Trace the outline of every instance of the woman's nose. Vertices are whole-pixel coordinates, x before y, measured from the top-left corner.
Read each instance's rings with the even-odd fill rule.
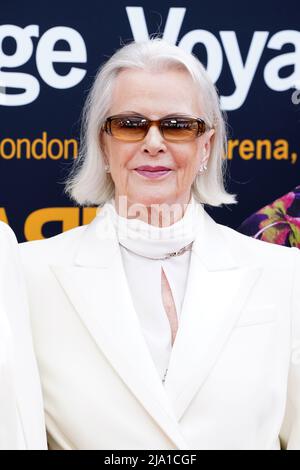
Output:
[[[154,125],[151,125],[142,143],[142,149],[144,152],[149,153],[154,155],[158,153],[158,152],[162,152],[166,151],[166,145],[163,137],[158,126]]]

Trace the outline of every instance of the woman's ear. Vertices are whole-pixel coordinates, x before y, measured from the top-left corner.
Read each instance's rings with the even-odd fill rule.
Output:
[[[215,134],[215,130],[214,129],[210,129],[205,135],[204,145],[203,152],[202,164],[206,165],[208,161],[210,156],[211,146],[214,134]]]
[[[99,136],[99,143],[101,150],[103,154],[105,164],[109,164],[107,156],[107,151],[106,153],[107,148],[105,140],[105,136],[103,131],[101,129]]]
[[[99,141],[100,147],[103,153],[106,153],[106,148],[104,134],[103,130],[101,128],[99,135]]]

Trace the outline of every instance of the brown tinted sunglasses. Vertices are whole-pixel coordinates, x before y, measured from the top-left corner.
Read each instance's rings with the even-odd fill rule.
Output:
[[[162,135],[165,140],[173,142],[188,141],[193,140],[204,133],[209,129],[204,121],[200,118],[185,116],[171,116],[152,121],[143,116],[135,115],[130,116],[126,115],[115,115],[107,118],[102,127],[105,132],[119,140],[130,142],[135,142],[143,140],[146,136],[150,127],[153,125],[157,125]]]

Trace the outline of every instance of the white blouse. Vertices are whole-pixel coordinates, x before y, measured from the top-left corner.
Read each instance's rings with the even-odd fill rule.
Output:
[[[168,253],[177,251],[191,243],[195,238],[195,234],[202,214],[193,196],[192,196],[182,218],[168,227],[156,227],[139,220],[122,217],[116,211],[114,198],[104,205],[111,216],[119,241],[123,263],[134,306],[140,321],[142,331],[158,373],[163,382],[167,370],[172,350],[170,324],[162,301],[161,284],[161,272],[163,268],[171,289],[176,308],[178,319],[178,329],[180,325],[180,320],[190,263],[191,251],[185,251],[182,255],[160,260],[146,258],[150,257],[162,257]]]

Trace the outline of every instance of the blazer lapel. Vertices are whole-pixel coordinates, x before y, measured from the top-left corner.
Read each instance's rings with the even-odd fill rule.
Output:
[[[94,340],[113,367],[132,392],[177,448],[182,449],[187,449],[187,445],[181,434],[170,403],[155,367],[140,327],[139,320],[134,308],[122,263],[118,242],[115,233],[105,215],[100,213],[87,228],[73,266],[52,266],[53,271]]]
[[[180,420],[197,391],[202,387],[224,346],[228,340],[254,285],[258,278],[261,271],[259,267],[246,267],[241,268],[231,255],[225,239],[221,233],[221,228],[212,220],[208,214],[204,213],[204,218],[200,226],[198,235],[193,245],[189,275],[178,331],[174,344],[165,383],[165,389],[172,403],[174,412],[178,421]]]
[[[140,402],[178,449],[189,449],[181,433],[178,423],[197,392],[203,385],[229,337],[258,278],[261,268],[240,267],[238,262],[233,258],[219,227],[202,208],[202,218],[197,236],[194,241],[187,287],[179,327],[173,348],[165,384],[161,383],[142,333],[138,317],[135,311],[124,270],[117,238],[110,221],[102,211],[86,229],[72,266],[52,266],[53,271],[94,340],[115,370]]]

